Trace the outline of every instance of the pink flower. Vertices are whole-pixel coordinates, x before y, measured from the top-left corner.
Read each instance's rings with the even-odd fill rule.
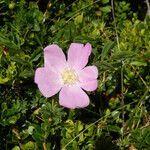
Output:
[[[87,65],[89,56],[90,56],[92,49],[91,44],[87,43],[86,45],[76,43],[72,43],[68,51],[68,55],[67,62],[65,56],[62,50],[59,46],[54,44],[52,45],[47,46],[44,50],[44,67],[40,68],[37,69],[35,73],[35,82],[38,86],[38,87],[42,94],[46,97],[50,97],[54,95],[60,91],[59,96],[59,102],[62,106],[73,109],[76,108],[81,108],[85,107],[89,105],[89,98],[87,94],[83,91],[92,91],[96,90],[97,86],[98,82],[97,84],[98,71],[96,66],[90,66],[84,67]]]

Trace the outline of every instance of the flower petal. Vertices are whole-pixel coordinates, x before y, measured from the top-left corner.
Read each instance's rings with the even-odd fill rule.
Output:
[[[98,81],[97,80],[94,80],[90,81],[81,83],[81,88],[82,88],[87,91],[95,91],[97,89],[98,85]]]
[[[79,79],[81,82],[85,82],[93,79],[97,79],[98,75],[98,70],[96,66],[88,66],[86,67],[80,71],[79,75]]]
[[[85,107],[89,105],[89,98],[87,94],[79,87],[75,86],[67,87],[68,86],[64,87],[63,87],[60,92],[59,97],[59,101],[60,105],[64,106],[65,107],[73,109],[77,108],[81,108]]]
[[[87,91],[92,91],[96,90],[96,89],[98,85],[97,76],[98,78],[98,70],[96,66],[88,66],[84,68],[84,70],[83,68],[79,74],[79,79],[81,88],[82,88]]]
[[[59,82],[58,76],[59,78],[58,74],[55,73],[50,70],[48,69],[50,68],[38,68],[35,73],[35,76],[34,80],[36,84],[37,84],[40,91],[45,97],[50,97],[54,95],[60,91],[61,87],[61,82]]]
[[[44,49],[44,66],[47,67],[48,67],[56,71],[57,69],[58,71],[61,70],[66,64],[66,58],[62,50],[58,45],[54,44],[50,45],[45,48]]]
[[[91,54],[91,50],[92,50],[91,44],[87,43],[85,46],[82,44],[76,43],[72,43],[70,46],[69,50],[68,51],[68,64],[72,67],[77,70],[79,70],[83,68],[87,65],[89,56]]]

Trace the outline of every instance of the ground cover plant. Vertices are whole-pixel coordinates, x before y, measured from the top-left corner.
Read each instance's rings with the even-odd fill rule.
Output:
[[[52,0],[1,0],[0,3],[0,118],[0,149],[5,150],[103,150],[122,150],[126,149],[133,150],[150,150],[150,8],[148,0],[143,1],[137,0]],[[97,89],[89,90],[86,93],[89,98],[89,106],[88,103],[80,108],[71,109],[65,105],[59,102],[59,94],[46,98],[34,80],[37,68],[43,67],[45,59],[43,49],[49,45],[55,44],[62,48],[64,54],[67,56],[68,50],[71,43],[81,43],[85,45],[90,43],[92,47],[87,66],[95,66],[98,70],[98,79],[96,75],[95,77],[98,81]],[[66,80],[66,72],[64,75],[64,81],[70,84],[71,80]],[[76,98],[76,95],[71,96]],[[74,73],[71,77],[74,77]]]

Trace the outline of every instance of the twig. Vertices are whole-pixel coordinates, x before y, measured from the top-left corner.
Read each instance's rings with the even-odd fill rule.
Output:
[[[47,150],[45,141],[43,144],[43,149],[46,150]]]
[[[150,16],[150,5],[149,0],[146,0],[147,8],[147,15]]]
[[[146,22],[148,16],[149,18],[150,16],[150,5],[149,0],[145,0],[145,2],[147,6],[147,12],[145,17],[144,22]]]
[[[116,34],[116,38],[117,42],[118,50],[120,50],[119,35],[118,37],[117,26],[115,17],[114,6],[114,0],[111,0],[112,11],[112,15],[113,17],[115,30]],[[121,105],[124,106],[124,91],[123,93],[124,89],[123,76],[124,76],[123,73],[123,62],[122,60],[121,71]],[[125,112],[124,111],[124,107],[122,110],[122,117],[123,121],[122,125],[124,126],[124,116]]]
[[[124,82],[123,77],[124,79],[123,75],[124,77],[123,72],[123,64],[122,62],[121,71],[121,106],[125,106],[123,105],[125,105],[124,100]],[[123,107],[122,112],[122,120],[123,118],[122,126],[124,127],[125,124],[124,119],[125,114],[124,107]]]
[[[119,50],[120,50],[119,37],[118,35],[116,22],[114,10],[114,2],[115,1],[111,0],[112,12],[112,14],[114,22],[115,29],[116,35],[117,45]]]

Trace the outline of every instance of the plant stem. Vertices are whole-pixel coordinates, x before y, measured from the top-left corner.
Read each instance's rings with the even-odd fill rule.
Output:
[[[111,0],[112,11],[112,15],[113,17],[115,30],[116,34],[116,38],[118,49],[120,50],[119,37],[118,35],[116,22],[114,10],[114,2],[115,1]]]

